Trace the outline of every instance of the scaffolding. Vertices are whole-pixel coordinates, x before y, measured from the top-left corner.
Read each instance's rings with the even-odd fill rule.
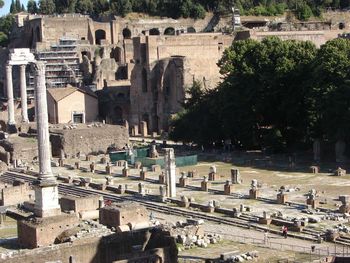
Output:
[[[80,70],[78,53],[77,52],[77,40],[72,38],[60,38],[58,44],[51,45],[50,50],[38,51],[36,53],[36,60],[46,61],[46,82],[48,88],[56,88],[65,87],[69,84],[76,86],[79,86],[83,78],[82,73]],[[28,91],[32,90],[34,86],[34,78],[30,75],[28,79]]]

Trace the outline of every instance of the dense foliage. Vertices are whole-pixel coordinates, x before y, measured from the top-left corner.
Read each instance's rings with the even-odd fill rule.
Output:
[[[247,148],[262,148],[271,147],[275,150],[281,150],[304,147],[314,138],[321,138],[325,140],[334,141],[340,138],[344,140],[350,140],[350,134],[345,132],[350,129],[350,41],[345,39],[336,39],[328,42],[318,50],[311,42],[285,41],[272,37],[262,41],[248,40],[234,42],[230,48],[226,50],[219,64],[223,80],[215,90],[209,91],[201,90],[197,81],[188,91],[190,96],[184,104],[184,109],[173,121],[173,130],[171,134],[172,139],[203,144],[222,141],[229,137],[237,146]]]
[[[204,18],[206,10],[222,14],[231,12],[231,7],[234,6],[239,9],[242,15],[261,15],[270,16],[283,14],[287,10],[293,11],[298,18],[302,20],[306,20],[313,16],[319,16],[323,10],[328,8],[345,9],[350,7],[350,0],[254,0],[256,1],[248,0],[29,0],[27,7],[28,12],[33,13],[51,14],[58,13],[78,13],[94,15],[108,14],[112,14],[124,16],[131,12],[140,12],[152,15],[163,16],[177,18],[181,17]],[[24,10],[24,7],[20,4],[20,0],[12,0],[10,13],[16,13]]]

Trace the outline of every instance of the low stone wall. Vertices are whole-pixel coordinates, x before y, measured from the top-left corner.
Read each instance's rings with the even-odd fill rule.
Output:
[[[9,258],[1,258],[0,263],[15,263],[19,262],[24,263],[33,263],[58,262],[67,263],[71,262],[84,263],[105,263],[144,262],[158,262],[173,263],[177,262],[177,251],[175,239],[163,232],[154,230],[150,232],[147,230],[145,231],[138,231],[118,233],[103,237],[95,237],[83,238],[76,240],[72,243],[65,243],[48,247],[29,250],[23,250],[17,254],[16,252]],[[150,261],[150,259],[156,259]]]
[[[125,127],[117,125],[105,125],[101,124],[97,127],[91,127],[87,126],[83,128],[79,127],[76,129],[50,129],[50,138],[53,156],[59,157],[62,149],[66,155],[73,156],[77,155],[78,153],[83,154],[105,153],[109,147],[113,146],[117,149],[122,149],[129,141],[129,137],[127,129]]]
[[[1,197],[0,204],[1,206],[5,206],[16,205],[25,201],[28,201],[32,199],[30,198],[34,198],[34,190],[27,184],[24,184],[16,186],[11,186],[1,189]]]

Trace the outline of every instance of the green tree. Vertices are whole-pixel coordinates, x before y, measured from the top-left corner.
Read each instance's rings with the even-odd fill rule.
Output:
[[[131,0],[111,0],[110,3],[110,8],[112,13],[123,16],[123,17],[127,14],[131,12],[132,12],[132,5],[130,1]]]
[[[40,13],[43,14],[51,14],[55,13],[56,7],[54,2],[52,1],[54,0],[39,0],[39,5]]]
[[[0,0],[0,7],[1,9],[4,5],[4,1],[2,0]]]
[[[58,13],[71,13],[75,12],[75,7],[77,3],[77,0],[55,0],[54,2],[55,4],[57,14]]]
[[[99,15],[105,13],[109,10],[109,2],[106,0],[94,0],[93,7],[94,5],[94,9],[93,11],[95,15]]]
[[[313,14],[313,13],[310,7],[307,3],[303,2],[299,3],[296,9],[296,14],[298,19],[300,20],[307,21]]]
[[[13,0],[11,1],[10,10],[11,15],[12,14],[17,13],[16,4],[15,6],[15,1]]]
[[[20,12],[21,10],[21,5],[20,0],[16,0],[15,2],[16,12]]]
[[[32,0],[29,0],[27,4],[27,9],[28,13],[29,13],[33,14],[38,13],[38,9],[37,6],[36,1]]]
[[[93,2],[90,0],[77,0],[76,7],[75,6],[77,14],[78,13],[87,14],[91,14],[93,11]]]
[[[314,64],[315,71],[314,72],[313,79],[315,79],[315,85],[317,88],[314,97],[314,110],[318,116],[314,131],[319,137],[322,136],[330,141],[340,139],[350,141],[350,137],[348,131],[350,127],[350,74],[349,70],[350,64],[350,41],[346,39],[334,39],[321,46]]]
[[[0,17],[0,26],[1,32],[0,30],[1,38],[1,42],[0,46],[7,46],[10,34],[13,26],[15,22],[14,16],[11,14],[8,15]]]

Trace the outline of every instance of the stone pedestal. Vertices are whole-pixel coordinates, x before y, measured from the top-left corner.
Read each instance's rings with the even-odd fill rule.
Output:
[[[141,170],[140,173],[140,180],[146,180],[147,176],[147,172],[143,170]]]
[[[283,193],[278,193],[277,196],[277,203],[280,204],[284,204],[288,201],[288,197],[287,194]]]
[[[135,162],[134,167],[136,169],[141,169],[142,165],[142,163],[140,162]]]
[[[165,184],[165,175],[164,174],[160,174],[159,177],[159,184]]]
[[[208,191],[210,186],[211,186],[211,183],[205,180],[201,182],[201,190],[204,191]]]
[[[79,218],[74,214],[64,214],[60,215],[47,218],[36,218],[33,220],[28,221],[24,220],[17,221],[18,233],[18,242],[20,246],[24,248],[33,249],[39,247],[46,247],[55,243],[56,238],[64,231],[76,227],[79,223]]]
[[[190,203],[187,197],[183,196],[182,195],[181,200],[179,203],[179,206],[182,207],[186,208],[190,207]]]
[[[318,174],[320,169],[319,166],[310,166],[310,172],[314,174]]]
[[[350,213],[350,205],[346,204],[344,204],[339,207],[339,212],[342,213]]]
[[[145,195],[146,193],[145,189],[145,185],[143,183],[139,183],[138,186],[138,193],[141,195]]]
[[[58,161],[59,165],[59,167],[64,167],[64,159],[61,159],[61,157]]]
[[[112,170],[111,172],[112,168],[109,163],[107,164],[105,170],[106,168],[106,173],[107,175],[111,175],[112,174]]]
[[[75,163],[75,169],[80,169],[80,162],[78,161],[76,162]]]
[[[343,169],[339,167],[336,171],[335,174],[337,176],[345,176],[346,174],[346,170]]]
[[[35,199],[34,214],[38,217],[47,217],[56,216],[61,214],[61,209],[59,205],[58,198],[58,188],[56,183],[52,184],[43,183],[35,185]]]
[[[213,213],[215,211],[215,207],[213,206],[207,205],[209,206],[205,206],[200,209],[204,212],[211,213]]]
[[[93,161],[90,165],[90,172],[93,173],[95,172],[95,164]]]
[[[187,187],[189,179],[186,177],[181,177],[179,180],[179,186],[182,187]]]
[[[91,155],[87,155],[86,157],[86,161],[91,161],[92,160],[92,156]]]
[[[123,168],[122,172],[122,176],[124,177],[128,177],[129,175],[129,169],[127,168]]]
[[[258,222],[260,224],[266,225],[270,225],[272,221],[272,219],[270,218],[259,217]]]
[[[232,183],[231,185],[229,181],[228,180],[224,186],[224,194],[226,195],[230,195],[233,193],[234,187]]]
[[[187,177],[188,176],[190,178],[195,178],[197,173],[195,170],[191,170],[193,171],[188,171]]]
[[[131,135],[134,136],[138,136],[139,134],[139,130],[138,125],[133,125],[131,128]]]
[[[217,174],[213,172],[210,172],[208,176],[209,181],[216,181],[217,179]]]
[[[250,189],[249,194],[249,198],[252,199],[257,199],[259,194],[259,190],[257,189]]]
[[[235,168],[231,168],[231,183],[234,184],[240,184],[241,182],[239,169]]]
[[[319,206],[319,201],[315,199],[307,199],[306,201],[307,205],[311,205],[312,208],[315,209]]]
[[[109,176],[104,177],[106,178],[106,185],[113,185],[113,177]]]
[[[123,185],[119,185],[117,189],[117,194],[124,194],[125,192],[125,187]]]
[[[141,121],[140,124],[141,136],[143,137],[147,137],[148,135],[148,131],[147,122],[143,121]]]
[[[156,173],[161,172],[161,166],[159,165],[152,165],[151,168],[152,173],[153,172],[158,172]]]

